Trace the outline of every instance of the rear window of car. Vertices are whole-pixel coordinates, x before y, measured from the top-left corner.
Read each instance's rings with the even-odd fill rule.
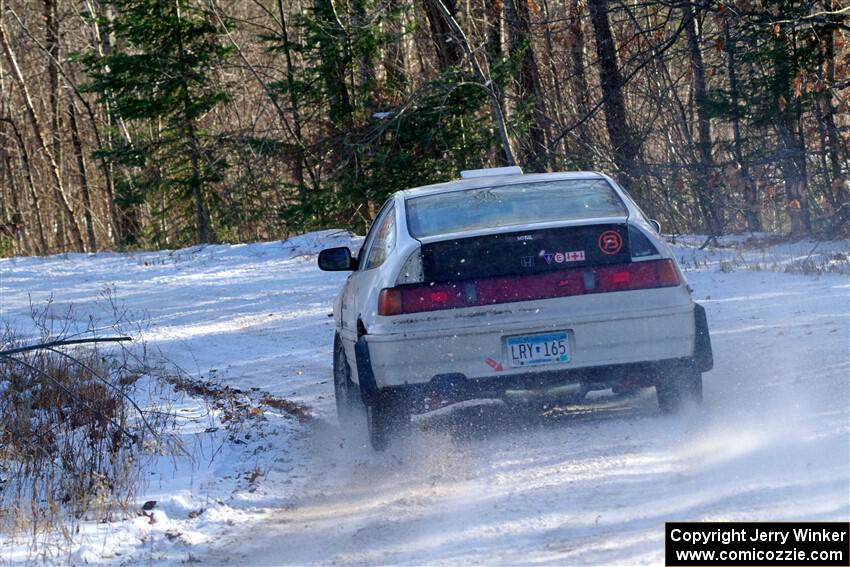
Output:
[[[419,238],[488,228],[565,220],[574,220],[627,215],[627,210],[621,199],[605,179],[573,179],[547,181],[480,188],[415,197],[406,200],[408,226],[411,236]]]

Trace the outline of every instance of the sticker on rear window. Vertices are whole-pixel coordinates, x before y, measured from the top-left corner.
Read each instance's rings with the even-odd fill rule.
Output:
[[[622,248],[623,241],[621,236],[616,230],[607,230],[600,235],[598,241],[598,245],[600,249],[604,254],[611,255],[617,254]]]
[[[556,264],[585,261],[586,257],[584,251],[553,252],[541,251],[540,255],[543,257],[547,264]]]

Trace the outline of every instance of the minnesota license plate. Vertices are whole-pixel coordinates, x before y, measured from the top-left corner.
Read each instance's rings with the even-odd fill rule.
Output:
[[[506,337],[507,354],[508,364],[512,367],[532,366],[566,362],[570,360],[568,332],[552,332],[550,333]]]

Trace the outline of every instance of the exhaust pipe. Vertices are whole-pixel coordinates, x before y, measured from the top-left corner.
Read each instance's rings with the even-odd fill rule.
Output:
[[[519,402],[530,402],[542,398],[569,398],[573,401],[581,401],[590,390],[584,383],[577,383],[545,389],[525,390],[508,390],[503,394],[503,398],[506,402],[510,401]]]

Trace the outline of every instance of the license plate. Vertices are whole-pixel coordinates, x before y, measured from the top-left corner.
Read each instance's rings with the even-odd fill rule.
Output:
[[[550,333],[506,337],[507,355],[508,362],[511,367],[542,365],[566,362],[570,360],[569,344],[567,332],[554,332]]]

